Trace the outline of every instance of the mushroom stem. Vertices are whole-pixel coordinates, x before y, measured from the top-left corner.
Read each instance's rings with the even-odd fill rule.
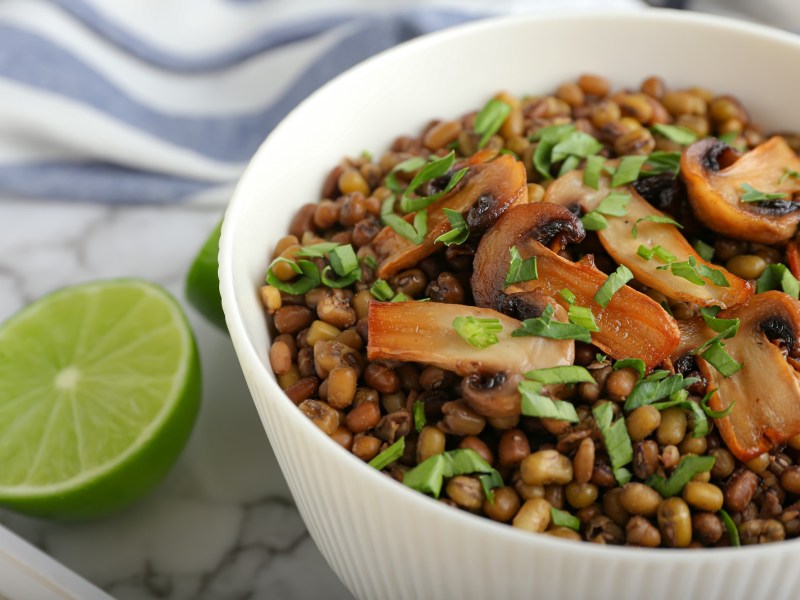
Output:
[[[710,408],[720,411],[733,405],[729,415],[715,421],[729,449],[742,461],[747,461],[785,442],[800,432],[800,375],[787,360],[787,356],[796,352],[800,337],[800,302],[781,292],[771,291],[753,296],[747,303],[719,313],[718,318],[741,320],[737,336],[724,342],[725,351],[742,366],[741,370],[726,378],[700,356],[694,356],[697,365],[708,382],[708,390],[716,390],[709,401]],[[672,356],[677,360],[716,335],[699,318],[681,324],[682,342]]]
[[[782,137],[775,136],[737,159],[731,148],[715,138],[706,138],[694,143],[684,151],[681,161],[681,172],[687,187],[688,196],[697,217],[710,229],[728,236],[749,241],[770,244],[785,243],[793,237],[800,221],[800,181],[793,177],[786,177],[787,173],[800,170],[800,159]],[[783,197],[762,201],[744,202],[745,185],[767,194],[779,194]]]

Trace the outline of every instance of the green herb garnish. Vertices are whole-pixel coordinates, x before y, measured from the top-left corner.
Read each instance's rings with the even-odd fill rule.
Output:
[[[700,257],[707,262],[711,262],[713,259],[715,251],[714,247],[710,245],[699,239],[694,241],[693,247]]]
[[[631,231],[633,238],[637,240],[638,234],[638,225],[642,222],[649,222],[674,225],[680,228],[684,228],[681,224],[669,217],[661,215],[648,215],[650,216],[643,217],[637,220]]]
[[[735,401],[733,402],[724,409],[720,411],[716,411],[710,408],[708,403],[713,395],[717,390],[714,388],[705,394],[700,403],[701,407],[706,415],[710,418],[719,419],[727,417],[730,413],[735,405]]]
[[[581,222],[585,230],[590,231],[597,231],[602,230],[608,227],[608,223],[604,216],[596,211],[591,211],[581,217]]]
[[[680,463],[667,480],[659,475],[653,475],[646,480],[646,484],[660,493],[665,498],[673,497],[681,493],[686,484],[696,475],[699,473],[710,471],[713,467],[715,460],[715,456],[701,456],[687,455]]]
[[[435,242],[440,242],[447,246],[462,244],[469,238],[469,229],[468,225],[460,212],[453,209],[443,208],[443,211],[447,217],[451,227],[449,231],[444,233],[435,239]]]
[[[563,288],[565,289],[560,290],[559,295],[570,305],[574,304],[576,300],[576,296],[572,291],[567,288]]]
[[[567,163],[561,167],[562,174],[567,171],[576,168],[581,158],[586,158],[602,150],[602,144],[590,135],[577,130],[573,124],[550,126],[542,129],[532,136],[532,141],[538,141],[533,157],[533,165],[540,174],[547,179],[553,179],[550,170],[554,164],[563,161]]]
[[[474,122],[474,131],[478,134],[482,136],[477,147],[483,148],[488,142],[491,137],[499,130],[510,113],[512,108],[509,104],[498,99],[492,98],[487,103],[476,116]]]
[[[782,264],[772,264],[767,266],[758,279],[756,283],[756,292],[761,293],[767,291],[776,289],[780,286],[785,293],[797,299],[800,292],[800,284],[786,265]]]
[[[630,368],[636,371],[638,375],[638,379],[642,379],[644,377],[646,368],[643,360],[638,358],[624,358],[616,361],[613,366],[613,370],[619,370],[625,368]]]
[[[609,275],[607,279],[598,290],[594,297],[594,301],[602,307],[605,308],[608,304],[613,296],[629,281],[634,278],[632,273],[625,265],[620,265],[615,271]]]
[[[491,476],[481,482],[490,488],[503,486],[502,476],[476,452],[470,449],[457,449],[432,456],[404,474],[403,484],[420,492],[430,494],[438,499],[444,479],[460,475],[479,473]]]
[[[678,258],[663,247],[659,245],[650,248],[640,245],[637,251],[638,255],[648,261],[657,258],[660,262],[669,264]]]
[[[613,416],[613,406],[609,401],[594,408],[592,412],[603,439],[611,464],[615,478],[620,485],[627,483],[632,476],[624,467],[633,460],[633,452],[630,438],[627,431],[624,418],[620,418],[612,424]]]
[[[425,407],[424,402],[420,401],[415,401],[413,404],[413,415],[415,430],[418,434],[426,426],[427,422],[425,411]]]
[[[591,155],[597,154],[603,147],[601,143],[592,136],[581,131],[572,131],[554,146],[551,156],[551,161],[554,163],[560,162],[568,157],[585,158]]]
[[[788,167],[784,167],[785,171],[783,175],[778,179],[778,185],[782,184],[787,178],[792,178],[800,180],[800,172],[793,170]]]
[[[331,288],[340,289],[353,284],[361,279],[361,270],[359,269],[354,270],[339,278],[332,277],[334,271],[330,266],[326,266],[321,273],[321,282],[326,286]]]
[[[528,379],[545,385],[578,383],[584,382],[591,383],[596,382],[587,369],[581,366],[569,365],[532,370],[524,373],[524,376]]]
[[[565,511],[552,507],[551,508],[551,521],[554,526],[559,526],[566,527],[575,531],[579,531],[581,522],[579,518]]]
[[[479,318],[471,316],[461,316],[454,319],[452,325],[457,334],[473,346],[481,349],[496,344],[499,340],[496,334],[502,332],[503,328],[498,318]]]
[[[568,320],[572,323],[584,328],[591,332],[599,332],[600,329],[596,322],[594,315],[589,307],[583,307],[575,305],[571,305],[568,310]]]
[[[404,188],[397,179],[397,175],[399,172],[410,173],[416,171],[425,165],[427,161],[425,158],[419,156],[415,156],[399,163],[393,167],[389,174],[386,176],[385,183],[390,190],[398,194],[402,192]]]
[[[541,394],[543,384],[532,381],[521,381],[518,385],[518,390],[521,396],[521,415],[534,417],[547,418],[575,423],[579,422],[579,418],[573,405],[569,402],[549,397]]]
[[[390,196],[387,200],[391,200],[390,208],[388,212],[385,209],[387,205],[387,201],[382,205],[381,218],[382,223],[394,230],[397,234],[418,245],[423,243],[427,230],[427,212],[423,210],[416,212],[413,220],[413,224],[409,223],[403,218],[393,213],[394,198]]]
[[[690,256],[687,261],[673,262],[656,268],[660,271],[669,268],[672,274],[678,277],[684,278],[694,284],[702,286],[706,285],[704,278],[708,279],[715,285],[722,287],[729,287],[730,283],[721,271],[708,266],[702,263],[698,263],[694,256]]]
[[[394,297],[395,293],[389,284],[384,279],[377,279],[370,288],[370,292],[378,301],[389,301]]]
[[[524,320],[520,328],[512,332],[512,337],[535,336],[562,340],[571,339],[581,341],[587,343],[591,343],[591,336],[589,331],[585,328],[573,323],[566,323],[553,319],[554,312],[553,307],[548,304],[543,311],[541,316],[537,318],[533,318]]]
[[[318,287],[321,281],[319,270],[314,263],[306,260],[300,260],[296,262],[282,257],[277,257],[270,265],[267,274],[266,280],[268,284],[287,294],[296,295],[304,294],[312,289]],[[273,272],[273,266],[279,263],[285,263],[289,265],[295,273],[302,276],[289,282],[285,282],[279,279]]]
[[[454,163],[455,159],[455,150],[445,156],[427,163],[420,169],[411,181],[402,196],[400,202],[400,207],[403,212],[407,213],[419,211],[427,207],[440,198],[451,191],[465,175],[468,169],[464,167],[451,175],[445,188],[440,191],[430,195],[421,197],[413,196],[416,189],[425,183],[446,175]]]
[[[660,411],[673,407],[678,407],[691,412],[693,416],[693,424],[692,437],[705,437],[709,431],[709,427],[706,415],[701,406],[697,403],[688,399],[688,392],[684,389],[676,392],[670,396],[669,400],[662,402],[652,404],[652,406]]]
[[[599,155],[594,155],[587,157],[584,169],[583,180],[583,184],[596,190],[599,189],[599,180],[604,161],[604,157]]]
[[[698,139],[697,133],[685,127],[665,124],[656,124],[651,127],[651,131],[665,138],[682,145],[690,145]]]
[[[330,265],[335,273],[340,276],[345,276],[354,271],[359,269],[359,265],[357,257],[351,244],[340,245],[332,249],[329,254]]]
[[[321,242],[319,243],[301,247],[296,253],[296,257],[321,258],[323,257],[328,253],[341,245],[334,242]]]
[[[510,258],[510,263],[508,272],[505,279],[506,286],[516,283],[538,279],[537,265],[535,256],[527,259],[522,259],[518,250],[515,245],[514,247],[509,248]]]
[[[382,470],[390,464],[398,460],[402,457],[405,450],[405,437],[402,437],[372,459],[368,464],[378,470]]]
[[[672,152],[656,151],[649,155],[640,174],[643,176],[654,176],[664,173],[668,173],[672,174],[673,178],[677,177],[680,171],[680,166],[681,152]]]
[[[671,375],[666,371],[655,371],[649,376],[635,384],[624,405],[624,410],[628,412],[632,411],[639,407],[651,404],[661,399],[666,398],[678,391],[689,387],[700,380],[695,377],[684,378],[682,374]]]
[[[617,187],[631,183],[636,181],[639,177],[640,172],[643,166],[648,159],[648,156],[623,156],[612,178],[611,183],[611,187]]]
[[[719,514],[728,535],[730,545],[734,547],[739,547],[741,546],[738,529],[736,524],[730,516],[724,509],[720,509]]]
[[[731,376],[742,369],[743,365],[735,361],[727,352],[721,342],[717,341],[708,346],[700,355],[705,360],[726,378]]]
[[[745,203],[784,199],[788,198],[788,194],[782,192],[774,193],[767,193],[756,189],[748,183],[743,183],[740,188],[745,193],[741,196],[740,200]]]

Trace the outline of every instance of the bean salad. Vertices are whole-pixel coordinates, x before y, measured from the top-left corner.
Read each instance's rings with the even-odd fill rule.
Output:
[[[763,132],[738,98],[699,87],[671,88],[659,77],[647,77],[637,89],[614,90],[607,79],[586,73],[546,95],[515,96],[502,91],[472,112],[450,120],[431,120],[417,136],[400,135],[384,153],[344,158],[325,178],[319,199],[302,206],[277,244],[260,294],[273,334],[268,358],[281,388],[298,409],[335,442],[393,479],[452,507],[534,533],[603,544],[681,548],[740,546],[800,537],[800,252],[796,238],[800,214],[800,135],[787,131]]]

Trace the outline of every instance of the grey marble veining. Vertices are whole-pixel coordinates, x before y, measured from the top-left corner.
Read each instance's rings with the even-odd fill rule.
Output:
[[[302,599],[309,598],[343,599],[351,597],[322,558],[301,521],[259,421],[228,338],[187,307],[187,312],[198,339],[203,367],[204,387],[202,408],[189,444],[167,479],[147,498],[124,512],[96,522],[73,524],[45,522],[0,510],[1,522],[120,600]],[[139,276],[166,286],[186,307],[182,289],[189,263],[220,215],[221,208],[205,206],[139,206],[111,207],[94,205],[1,200],[0,205],[0,322],[39,296],[64,285],[102,278]]]

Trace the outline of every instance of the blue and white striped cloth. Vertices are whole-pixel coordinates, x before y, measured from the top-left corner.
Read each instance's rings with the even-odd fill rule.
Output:
[[[605,6],[616,8],[642,6],[640,0],[301,0],[0,0],[0,198],[29,198],[109,202],[227,202],[234,182],[264,137],[293,106],[331,77],[377,52],[415,36],[466,21],[498,13]]]

